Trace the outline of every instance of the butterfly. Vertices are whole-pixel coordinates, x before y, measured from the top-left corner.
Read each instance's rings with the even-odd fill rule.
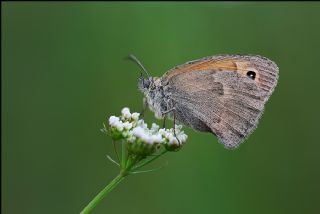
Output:
[[[275,63],[267,58],[256,55],[218,55],[206,57],[188,62],[170,69],[161,77],[151,77],[139,60],[134,56],[130,54],[130,58],[140,65],[142,69],[146,72],[147,76],[141,75],[138,82],[138,86],[144,95],[148,106],[155,114],[156,118],[164,118],[167,116],[177,122],[200,132],[209,132],[217,136],[219,142],[229,149],[237,148],[254,131],[263,112],[264,107],[274,90],[277,84],[279,75],[279,68]]]

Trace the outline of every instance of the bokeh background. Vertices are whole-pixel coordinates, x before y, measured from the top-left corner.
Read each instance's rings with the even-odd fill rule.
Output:
[[[268,103],[258,128],[239,149],[232,151],[225,150],[214,136],[185,129],[189,136],[188,144],[180,151],[163,156],[153,166],[159,166],[168,161],[169,165],[160,171],[128,177],[92,213],[151,213],[155,214],[192,213],[320,213],[319,201],[320,183],[320,142],[319,138],[320,80],[319,62],[320,58],[320,2],[310,3],[271,2],[257,3],[241,2],[161,3],[69,2],[3,2],[2,7],[2,66],[2,211],[7,214],[68,213],[78,213],[119,171],[106,158],[107,154],[114,155],[110,139],[99,131],[108,116],[118,114],[125,105],[136,111],[141,111],[142,95],[136,88],[140,69],[133,63],[122,59],[132,52],[139,57],[153,76],[159,76],[176,65],[205,56],[226,53],[247,53],[263,55],[275,61],[280,66],[280,78],[277,88]],[[147,113],[147,121],[155,121],[153,114]]]

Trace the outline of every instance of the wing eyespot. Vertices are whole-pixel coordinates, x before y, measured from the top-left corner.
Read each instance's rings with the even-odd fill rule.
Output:
[[[256,73],[253,71],[249,71],[246,73],[247,77],[248,77],[253,80],[255,80],[256,76]]]

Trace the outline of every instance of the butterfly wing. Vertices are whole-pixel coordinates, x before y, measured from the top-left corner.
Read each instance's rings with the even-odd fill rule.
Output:
[[[168,82],[170,90],[170,98],[173,102],[175,107],[175,113],[178,121],[199,131],[209,131],[215,134],[218,138],[220,143],[224,144],[228,148],[235,148],[245,140],[256,127],[259,119],[263,113],[264,105],[272,93],[277,82],[278,76],[278,67],[271,61],[260,56],[220,55],[221,56],[208,57],[190,62],[170,70],[164,75],[163,80]],[[250,71],[255,73],[255,79],[249,78],[246,74]]]

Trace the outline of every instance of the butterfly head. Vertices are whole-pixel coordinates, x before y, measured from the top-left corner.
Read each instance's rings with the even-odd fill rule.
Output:
[[[145,92],[149,91],[152,87],[153,83],[154,82],[153,77],[147,77],[147,78],[143,76],[140,76],[138,82],[138,89],[139,87],[140,91]]]

